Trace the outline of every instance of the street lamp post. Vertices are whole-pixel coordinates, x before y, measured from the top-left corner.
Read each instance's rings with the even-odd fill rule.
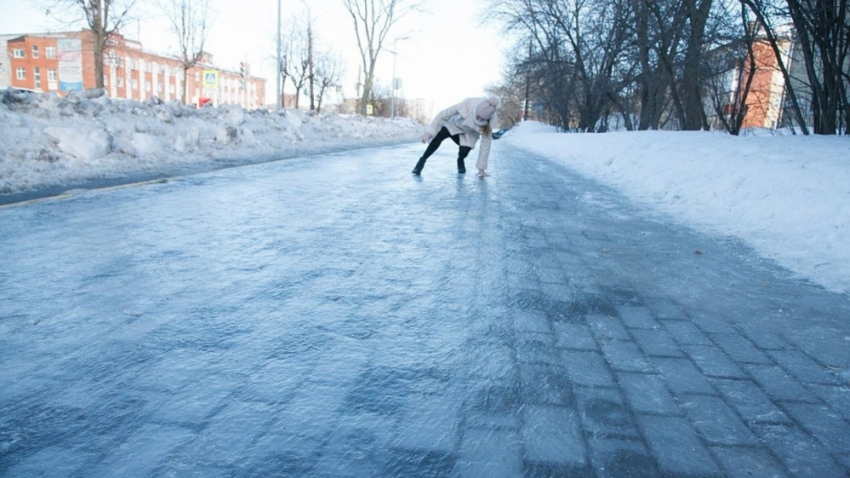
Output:
[[[393,44],[393,70],[392,74],[391,95],[391,118],[395,118],[395,93],[397,88],[396,69],[397,46],[397,42],[409,39],[410,38],[406,36],[399,38],[395,38]]]
[[[281,107],[281,32],[281,0],[278,0],[277,5],[277,50],[276,73],[276,104],[275,111]]]

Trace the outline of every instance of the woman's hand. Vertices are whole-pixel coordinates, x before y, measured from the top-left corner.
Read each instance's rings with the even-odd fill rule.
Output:
[[[426,132],[421,137],[422,144],[423,143],[428,143],[433,137],[431,134]]]

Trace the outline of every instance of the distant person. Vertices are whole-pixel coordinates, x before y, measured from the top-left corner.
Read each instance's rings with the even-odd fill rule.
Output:
[[[483,136],[476,166],[480,177],[489,176],[486,172],[489,153],[492,141],[492,132],[500,127],[497,111],[500,104],[500,99],[493,94],[485,98],[469,98],[438,113],[421,138],[423,143],[429,143],[424,153],[411,172],[415,175],[420,175],[426,161],[439,147],[443,140],[450,137],[459,147],[457,162],[458,173],[463,175],[466,171],[464,160],[469,153],[475,146],[479,138]]]

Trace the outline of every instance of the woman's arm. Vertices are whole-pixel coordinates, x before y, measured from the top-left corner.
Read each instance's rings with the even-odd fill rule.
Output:
[[[484,172],[486,169],[488,164],[488,160],[490,148],[492,143],[492,132],[482,133],[481,142],[477,164],[477,168],[479,171],[479,175],[483,176],[488,175]]]

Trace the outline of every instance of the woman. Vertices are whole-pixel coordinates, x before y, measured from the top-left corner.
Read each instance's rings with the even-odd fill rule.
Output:
[[[459,147],[457,163],[458,173],[463,175],[466,171],[464,160],[477,142],[479,137],[483,137],[477,163],[478,175],[485,178],[490,147],[492,142],[492,132],[499,127],[497,109],[500,104],[500,99],[493,94],[485,98],[468,98],[459,103],[440,112],[431,123],[421,138],[423,143],[430,143],[412,171],[416,175],[420,175],[427,159],[437,150],[444,139],[451,138]]]

